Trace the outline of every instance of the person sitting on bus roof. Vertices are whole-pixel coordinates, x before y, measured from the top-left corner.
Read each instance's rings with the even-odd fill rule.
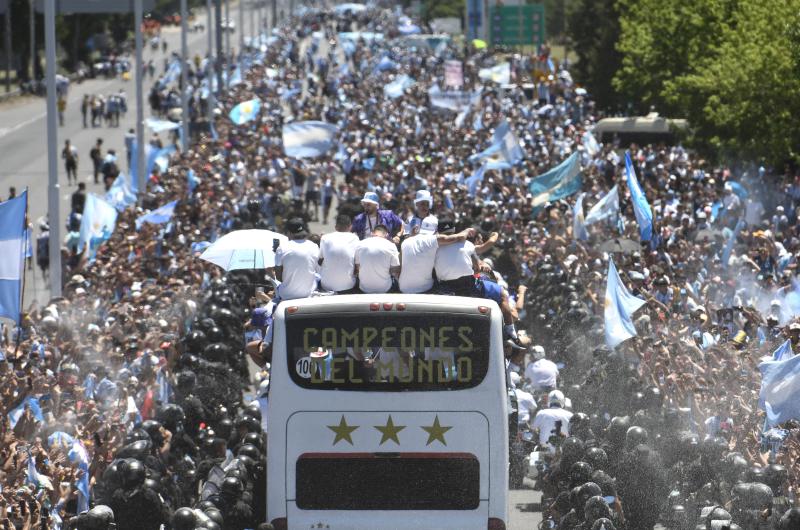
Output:
[[[430,191],[426,190],[418,190],[414,200],[415,209],[414,213],[406,225],[405,233],[412,235],[419,233],[436,233],[438,228],[438,218],[430,213],[433,205],[433,200]]]
[[[467,240],[437,248],[434,267],[440,288],[446,291],[451,291],[460,296],[474,296],[495,300],[498,304],[503,314],[505,335],[516,340],[517,334],[514,326],[513,313],[510,306],[507,294],[497,283],[485,280],[476,283],[475,274],[481,272],[490,272],[491,268],[485,265],[478,257],[473,243]],[[438,227],[441,234],[455,234],[455,219],[449,215],[440,219]]]
[[[362,240],[371,236],[378,225],[382,225],[387,228],[387,239],[394,239],[403,227],[403,222],[393,211],[387,210],[379,209],[379,198],[377,193],[373,192],[365,192],[364,196],[361,201],[364,212],[355,217],[352,224],[351,231],[357,235]]]
[[[359,237],[350,231],[351,227],[351,218],[347,215],[339,215],[336,220],[335,232],[322,235],[320,243],[320,282],[321,288],[327,291],[343,292],[352,290],[356,284],[356,277],[354,271],[355,250],[359,243]]]
[[[372,231],[372,235],[361,241],[356,248],[354,261],[356,273],[359,280],[359,289],[365,293],[385,293],[391,290],[393,283],[393,278],[397,278],[400,273],[400,267],[399,254],[395,244],[387,239],[390,230],[384,225],[376,225]]]
[[[399,287],[401,292],[411,294],[422,293],[432,290],[434,283],[433,273],[438,247],[466,241],[470,237],[474,236],[476,230],[469,228],[457,234],[435,234],[436,227],[422,223],[416,234],[405,236],[401,244],[401,270],[399,278]]]
[[[282,282],[277,288],[277,295],[280,300],[288,300],[308,297],[317,289],[317,281],[318,263],[320,256],[320,248],[314,243],[306,239],[309,235],[305,223],[300,218],[292,218],[285,223],[290,240],[281,244],[278,248],[275,255],[275,270],[276,278]]]

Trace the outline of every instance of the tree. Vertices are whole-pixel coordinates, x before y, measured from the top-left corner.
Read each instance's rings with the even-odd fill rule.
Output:
[[[574,0],[568,15],[568,25],[567,29],[572,46],[579,59],[572,68],[576,81],[584,85],[601,108],[614,109],[619,105],[619,99],[611,81],[621,65],[621,54],[616,48],[619,32],[619,15],[616,9],[616,0]]]

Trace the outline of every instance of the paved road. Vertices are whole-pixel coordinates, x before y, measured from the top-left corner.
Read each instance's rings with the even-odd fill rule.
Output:
[[[135,127],[135,82],[118,79],[93,79],[79,84],[73,83],[68,96],[64,127],[59,127],[57,144],[59,156],[65,140],[69,139],[79,152],[78,179],[86,183],[88,191],[103,195],[103,184],[95,185],[93,181],[93,166],[88,154],[97,138],[103,138],[104,151],[110,148],[116,149],[120,162],[120,168],[126,171],[124,139],[125,131]],[[34,239],[39,233],[37,220],[47,213],[46,102],[44,98],[23,98],[0,104],[0,153],[2,160],[0,167],[0,199],[7,199],[9,186],[14,186],[20,193],[27,185],[29,192],[29,218],[34,224]],[[117,127],[83,128],[80,105],[84,94],[109,94],[116,93],[123,88],[127,95],[129,111]],[[171,52],[180,50],[180,27],[170,27],[163,30],[162,36],[168,43],[168,53],[151,51],[149,46],[145,45],[144,60],[153,59],[158,73],[162,72],[164,60]],[[49,298],[49,284],[36,269],[27,273],[24,301],[26,307],[34,299],[45,303]],[[70,208],[69,199],[76,186],[68,186],[63,164],[59,158],[58,168],[61,195],[60,220],[62,238],[65,234],[64,224]],[[188,42],[190,58],[196,54],[205,55],[207,48],[207,34],[203,32],[189,33]],[[147,94],[154,81],[147,78],[144,87],[145,118],[150,116]],[[231,36],[231,49],[238,49],[240,27]],[[238,23],[238,2],[230,7],[230,18]],[[209,27],[204,8],[197,11],[198,20]],[[245,34],[249,36],[249,15],[245,13]],[[146,139],[152,133],[145,130]],[[250,3],[246,2],[245,9],[249,9]]]

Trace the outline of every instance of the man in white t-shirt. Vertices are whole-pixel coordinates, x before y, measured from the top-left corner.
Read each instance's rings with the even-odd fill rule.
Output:
[[[545,358],[544,347],[537,345],[532,348],[532,351],[535,361],[528,364],[525,370],[525,378],[537,392],[547,392],[557,389],[557,380],[559,373],[559,369],[555,363]]]
[[[275,269],[277,279],[283,282],[278,286],[277,295],[282,300],[288,300],[308,297],[316,290],[317,282],[318,263],[320,255],[320,248],[311,241],[307,240],[308,232],[304,222],[299,218],[294,218],[287,221],[286,226],[289,236],[289,241],[282,243],[276,252],[275,259],[276,264]]]
[[[360,242],[356,248],[355,255],[355,267],[359,282],[359,289],[365,293],[386,293],[392,288],[392,277],[398,277],[400,269],[399,253],[395,244],[386,239],[389,232],[385,225],[377,225],[373,230],[371,235]]]
[[[555,452],[555,447],[549,443],[550,437],[556,435],[558,430],[558,422],[560,422],[560,436],[569,437],[569,423],[572,416],[572,413],[562,408],[565,402],[564,394],[557,390],[549,392],[548,399],[548,408],[542,409],[537,412],[532,426],[534,431],[538,431],[539,445],[543,447],[548,447],[550,452]]]
[[[471,228],[456,234],[435,234],[432,227],[427,227],[423,224],[417,234],[406,236],[401,245],[401,270],[399,278],[399,288],[402,293],[423,293],[432,289],[434,283],[433,274],[438,248],[466,241],[468,237],[474,236],[475,231]]]
[[[354,272],[354,266],[355,252],[359,242],[358,236],[351,232],[351,218],[346,215],[339,215],[336,220],[336,232],[325,234],[321,237],[320,246],[321,260],[320,283],[323,290],[338,292],[349,291],[355,287],[356,279]]]
[[[416,194],[414,202],[415,206],[415,211],[413,215],[409,220],[405,227],[405,233],[412,235],[420,233],[437,233],[438,221],[437,217],[430,213],[433,205],[433,200],[429,190],[418,190]]]
[[[510,372],[510,378],[517,401],[518,419],[518,426],[530,428],[530,421],[536,412],[537,406],[535,399],[531,394],[522,390],[521,379],[517,372]]]

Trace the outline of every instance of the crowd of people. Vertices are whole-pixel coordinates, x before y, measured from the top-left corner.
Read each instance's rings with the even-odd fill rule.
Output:
[[[509,56],[513,86],[480,85],[479,70],[503,62],[501,52],[471,47],[403,45],[393,40],[406,23],[393,11],[371,8],[359,14],[309,10],[279,28],[246,56],[242,81],[217,94],[217,119],[202,132],[196,117],[205,116],[204,67],[191,74],[194,142],[172,156],[167,172],[154,169],[138,205],[120,213],[115,231],[92,258],[77,246],[64,251],[64,296],[27,309],[19,329],[7,333],[2,374],[0,525],[4,528],[111,528],[126,529],[265,528],[266,409],[269,375],[263,336],[253,337],[253,328],[266,328],[273,301],[310,295],[314,290],[342,292],[441,292],[493,298],[503,309],[509,377],[516,390],[520,428],[533,430],[549,456],[539,477],[549,526],[566,529],[646,529],[659,522],[670,528],[800,528],[794,493],[799,483],[800,427],[792,420],[764,435],[757,364],[787,340],[797,349],[800,331],[794,274],[800,253],[797,213],[800,183],[793,167],[714,167],[679,145],[590,145],[585,136],[600,116],[588,93],[575,85],[565,64],[537,73],[548,57]],[[231,229],[274,228],[291,237],[277,252],[278,292],[265,271],[227,273],[198,259],[201,249]],[[620,212],[588,226],[588,239],[573,234],[574,195],[537,205],[528,184],[575,152],[580,156],[585,207],[590,208],[618,185]],[[611,258],[633,294],[648,301],[636,314],[636,336],[611,350],[604,344],[603,319],[606,272]],[[339,125],[338,147],[321,157],[297,159],[284,155],[281,126],[296,120],[318,120]],[[485,149],[504,120],[519,140],[524,157],[509,169],[487,170],[476,182],[470,156]],[[654,212],[656,238],[641,245],[619,151],[627,148]],[[447,59],[463,61],[463,93],[475,94],[465,115],[431,105],[429,88],[442,84]],[[263,102],[254,120],[238,126],[226,117],[236,104],[257,97]],[[159,224],[136,224],[141,213],[178,199],[174,214]],[[388,97],[384,88],[402,73],[414,80],[399,97]],[[313,218],[331,229],[314,235],[307,225]],[[604,244],[614,238],[636,243],[613,250]],[[262,369],[252,380],[246,354]],[[532,96],[520,87],[535,82]]]

